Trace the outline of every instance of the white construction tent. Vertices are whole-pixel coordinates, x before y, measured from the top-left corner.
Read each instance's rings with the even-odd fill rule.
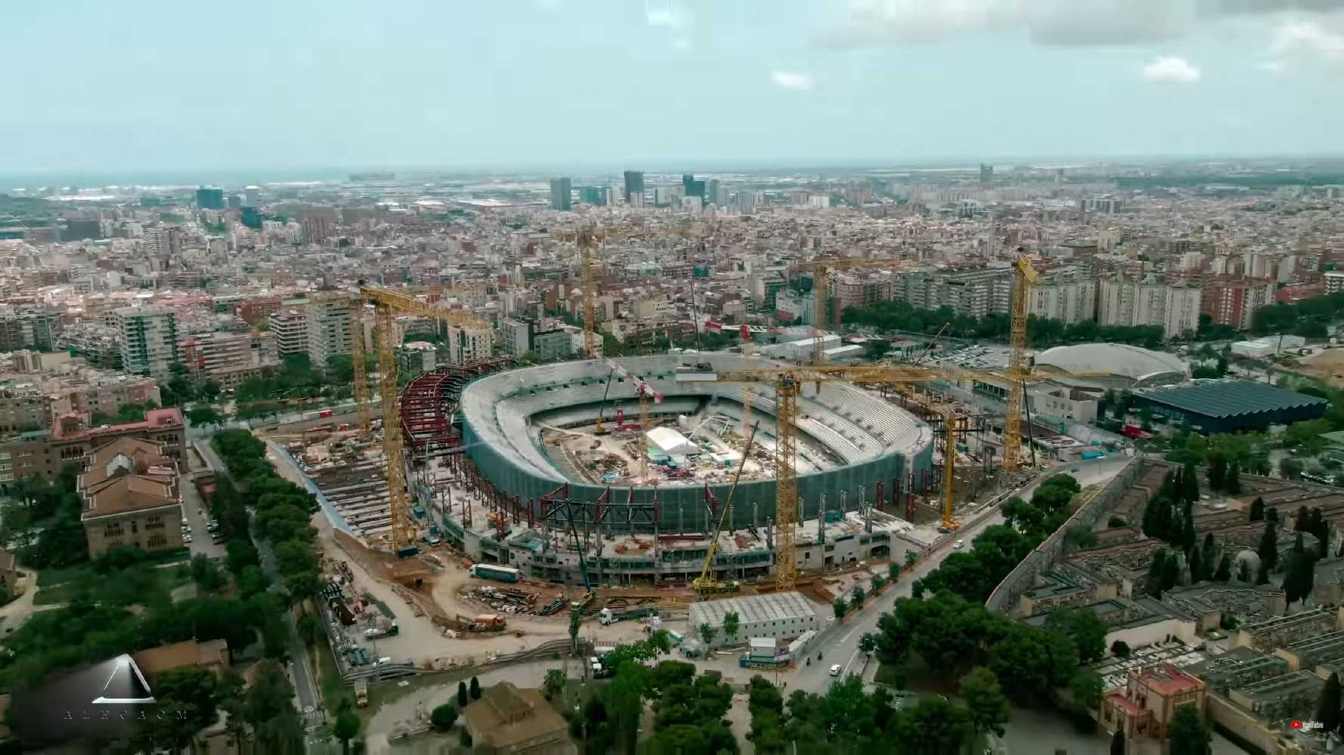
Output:
[[[670,457],[684,457],[699,451],[698,447],[677,430],[669,427],[656,427],[646,433],[646,437],[650,447],[655,454]]]

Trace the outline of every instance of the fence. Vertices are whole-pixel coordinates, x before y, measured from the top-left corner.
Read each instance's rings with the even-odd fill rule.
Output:
[[[1142,464],[1140,457],[1134,457],[1103,488],[1099,493],[1084,503],[1054,532],[1043,541],[999,583],[986,601],[986,606],[992,611],[1007,613],[1015,606],[1021,594],[1032,587],[1040,574],[1053,567],[1063,555],[1065,546],[1065,537],[1068,531],[1078,525],[1091,529],[1111,502],[1128,490],[1141,472]]]

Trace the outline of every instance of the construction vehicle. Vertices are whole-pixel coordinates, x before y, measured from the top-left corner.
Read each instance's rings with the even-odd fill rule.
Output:
[[[468,631],[481,633],[488,632],[501,631],[505,629],[507,624],[504,618],[496,614],[485,614],[474,616],[468,616],[459,614],[456,618],[459,624]]]
[[[368,704],[368,684],[367,679],[357,679],[354,683],[354,687],[355,703],[357,707],[366,707]]]
[[[622,621],[637,620],[648,617],[658,615],[657,608],[650,606],[637,607],[613,610],[609,607],[604,607],[599,613],[599,622],[604,625],[610,625]]]
[[[741,586],[736,582],[724,582],[716,578],[714,568],[718,547],[718,538],[724,527],[725,523],[731,521],[731,503],[754,441],[759,425],[759,420],[752,426],[742,451],[740,460],[715,527],[712,533],[701,573],[692,583],[693,590],[702,598],[710,595],[736,592]],[[705,493],[709,495],[708,486]]]
[[[515,568],[490,564],[474,564],[469,571],[471,576],[482,579],[487,579],[511,583],[515,583],[521,580],[521,572]]]

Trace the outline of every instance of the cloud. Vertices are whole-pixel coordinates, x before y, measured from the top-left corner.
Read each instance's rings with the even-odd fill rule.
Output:
[[[695,18],[688,9],[674,0],[645,0],[645,12],[646,24],[652,28],[665,30],[669,34],[669,38],[672,48],[683,51],[688,50],[693,46],[689,33]]]
[[[1277,28],[1270,50],[1279,57],[1304,54],[1322,57],[1327,60],[1344,62],[1344,32],[1327,27],[1324,23],[1312,20],[1295,20],[1284,23]]]
[[[809,91],[815,87],[815,79],[809,74],[776,70],[771,72],[771,80],[774,85],[784,89],[799,91]]]
[[[1143,44],[1176,39],[1226,17],[1277,14],[1288,12],[1323,13],[1344,8],[1344,0],[852,0],[840,23],[823,32],[816,41],[825,46],[851,48],[931,42],[959,34],[995,32],[1023,32],[1036,44],[1055,46],[1094,46]]]
[[[1142,77],[1150,82],[1167,83],[1194,83],[1199,81],[1201,77],[1201,71],[1182,58],[1167,56],[1162,56],[1142,68]]]

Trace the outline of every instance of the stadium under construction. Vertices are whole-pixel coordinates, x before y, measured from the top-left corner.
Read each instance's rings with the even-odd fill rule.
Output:
[[[779,363],[734,354],[716,353],[576,361],[517,369],[501,363],[427,373],[408,383],[399,400],[414,515],[427,543],[452,545],[473,561],[511,565],[530,578],[570,584],[594,583],[639,584],[686,581],[700,574],[713,534],[718,542],[713,576],[727,580],[767,576],[776,560],[775,389],[769,382],[717,381],[718,373],[770,370]],[[795,416],[798,511],[793,540],[797,566],[803,572],[872,559],[900,558],[927,545],[912,523],[916,501],[934,486],[934,428],[884,398],[845,382],[831,381],[801,386]],[[376,443],[346,437],[347,459],[333,459],[324,451],[293,447],[305,472],[343,475],[342,487],[319,496],[338,527],[367,540],[386,530],[386,497],[371,497],[382,480],[369,475],[382,462]],[[358,487],[360,516],[331,494]]]

